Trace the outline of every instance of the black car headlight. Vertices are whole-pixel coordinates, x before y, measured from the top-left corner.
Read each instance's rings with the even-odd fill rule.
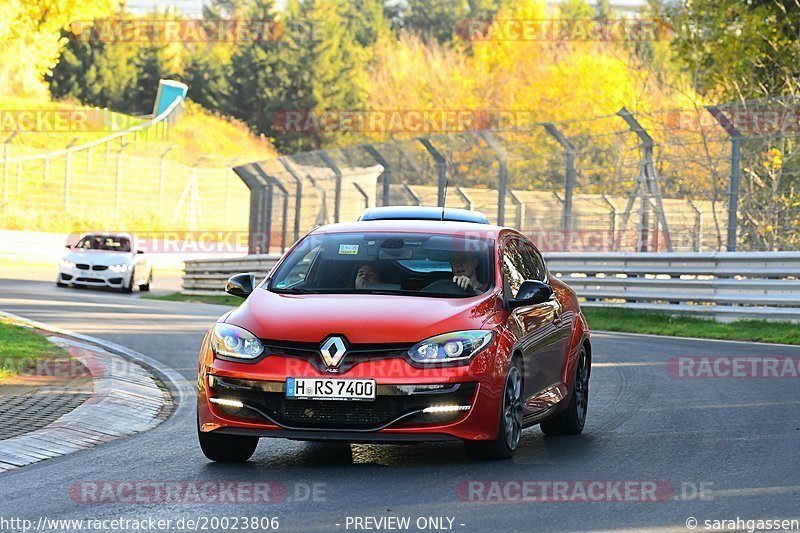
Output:
[[[414,361],[420,363],[443,363],[469,360],[489,345],[493,337],[493,332],[485,330],[469,330],[447,333],[429,338],[413,346],[408,352],[409,357]]]
[[[254,359],[261,355],[264,349],[263,345],[257,337],[248,331],[240,327],[229,324],[221,323],[217,323],[212,329],[210,342],[215,354],[225,357],[244,359]]]

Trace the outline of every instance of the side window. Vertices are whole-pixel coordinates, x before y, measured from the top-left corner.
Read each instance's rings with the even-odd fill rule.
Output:
[[[521,243],[523,262],[525,266],[526,279],[545,281],[547,271],[546,270],[543,259],[537,250],[529,243],[523,241]]]
[[[510,297],[515,298],[522,283],[526,278],[524,273],[525,269],[523,263],[519,240],[514,238],[510,238],[505,241],[503,256],[503,269],[505,285]]]

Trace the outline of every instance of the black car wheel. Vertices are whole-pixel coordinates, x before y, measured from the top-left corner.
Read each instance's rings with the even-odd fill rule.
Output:
[[[258,443],[258,437],[252,437],[201,432],[199,429],[199,420],[197,430],[198,438],[202,452],[208,459],[218,462],[246,462],[254,453]]]
[[[503,402],[498,431],[498,439],[490,441],[465,441],[464,445],[467,453],[471,458],[481,460],[499,460],[512,458],[521,438],[523,411],[522,396],[523,384],[521,367],[519,360],[514,358],[507,374],[503,394]]]
[[[590,364],[585,348],[581,348],[578,361],[578,366],[575,373],[575,380],[572,394],[569,405],[565,411],[552,419],[541,422],[540,426],[543,432],[548,435],[573,435],[582,433],[585,424],[588,406],[588,395]]]

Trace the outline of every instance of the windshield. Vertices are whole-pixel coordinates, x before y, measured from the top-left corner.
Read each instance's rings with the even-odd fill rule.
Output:
[[[98,235],[86,235],[79,241],[75,247],[76,249],[127,252],[131,252],[130,242],[127,237],[120,236]]]
[[[485,292],[493,285],[493,246],[491,240],[471,237],[406,233],[369,233],[340,233],[311,235],[305,238],[290,254],[274,274],[268,289],[280,293],[357,293],[396,294],[429,297],[470,297]]]

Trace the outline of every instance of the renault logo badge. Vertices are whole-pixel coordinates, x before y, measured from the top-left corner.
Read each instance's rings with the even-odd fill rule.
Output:
[[[324,362],[329,369],[334,369],[339,366],[346,353],[346,348],[343,339],[337,336],[332,336],[325,341],[321,347],[320,352]]]

